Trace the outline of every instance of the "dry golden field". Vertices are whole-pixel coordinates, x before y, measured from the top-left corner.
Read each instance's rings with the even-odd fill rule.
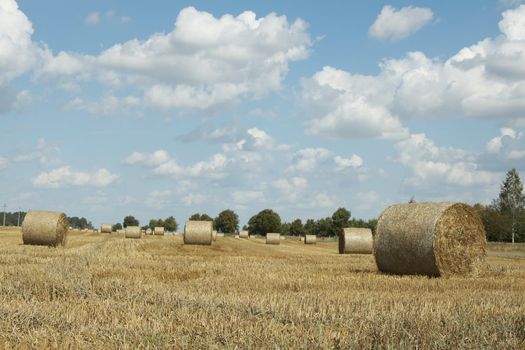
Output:
[[[472,278],[440,278],[388,276],[378,273],[372,255],[338,255],[336,242],[324,242],[306,246],[300,242],[287,240],[276,246],[265,245],[262,239],[219,238],[212,246],[183,246],[181,236],[147,236],[140,240],[124,239],[123,235],[71,233],[66,247],[59,249],[21,245],[21,233],[15,229],[0,230],[0,348],[107,348],[288,349],[339,348],[348,349],[387,348],[453,349],[458,348],[487,349],[525,349],[525,245],[490,245],[485,272]]]

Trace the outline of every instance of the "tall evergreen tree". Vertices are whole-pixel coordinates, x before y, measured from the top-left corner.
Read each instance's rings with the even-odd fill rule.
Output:
[[[507,172],[506,178],[501,187],[499,197],[496,204],[501,213],[509,217],[512,223],[512,236],[511,240],[513,244],[515,241],[517,219],[523,211],[525,207],[525,195],[523,192],[523,186],[517,170],[514,168]]]

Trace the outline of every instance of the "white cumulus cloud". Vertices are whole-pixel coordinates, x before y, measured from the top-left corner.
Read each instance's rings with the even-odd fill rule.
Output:
[[[363,164],[363,160],[360,156],[353,154],[350,158],[346,158],[339,156],[334,157],[334,161],[336,165],[338,170],[340,170],[348,168],[358,168],[362,166]]]
[[[331,151],[324,148],[305,148],[297,151],[293,156],[292,164],[288,167],[287,171],[308,172],[312,171],[316,169],[320,162],[326,159],[331,156]]]
[[[399,10],[389,5],[385,5],[368,31],[369,36],[377,39],[395,41],[403,39],[418,31],[433,18],[433,14],[432,10],[428,8],[414,7],[410,6],[401,8]]]
[[[37,188],[56,188],[76,186],[82,187],[87,186],[104,187],[109,185],[118,179],[119,175],[110,173],[107,169],[103,168],[91,173],[78,171],[73,169],[69,166],[62,166],[64,167],[57,168],[48,172],[43,172],[33,179],[32,182],[33,186]]]
[[[222,178],[225,174],[225,170],[230,160],[224,154],[220,153],[215,154],[207,160],[203,161],[199,161],[191,165],[185,166],[179,164],[174,157],[171,156],[167,150],[159,149],[150,154],[138,152],[133,152],[124,159],[121,163],[127,165],[142,165],[151,168],[153,173],[159,175],[163,175],[179,177],[198,177],[205,176],[213,178]]]
[[[287,18],[273,13],[257,18],[255,13],[247,11],[235,16],[228,14],[218,18],[207,12],[188,7],[179,12],[172,31],[167,33],[157,33],[144,40],[133,39],[123,43],[116,44],[97,55],[86,55],[64,52],[55,55],[47,54],[45,63],[37,73],[40,78],[68,78],[84,81],[96,80],[109,88],[134,87],[142,94],[141,99],[150,106],[164,110],[177,108],[203,110],[215,109],[244,97],[256,98],[269,92],[279,90],[288,70],[288,64],[293,61],[306,59],[312,44],[307,29],[307,25],[301,18],[290,23]]]
[[[405,140],[396,143],[395,147],[398,151],[398,162],[405,166],[412,172],[411,176],[406,180],[412,185],[430,188],[440,184],[464,187],[495,185],[500,179],[501,175],[497,172],[488,171],[483,169],[478,162],[477,155],[467,152],[463,150],[450,147],[440,147],[435,145],[433,141],[427,138],[425,134],[413,134]]]
[[[446,60],[429,58],[423,52],[409,52],[401,59],[385,59],[380,64],[380,72],[376,75],[361,75],[329,67],[324,68],[302,83],[301,101],[309,118],[306,123],[308,132],[332,138],[378,138],[400,140],[409,137],[409,130],[403,126],[403,121],[418,118],[457,116],[469,118],[484,118],[503,119],[507,125],[525,125],[525,39],[525,4],[515,9],[505,11],[499,25],[502,34],[495,38],[488,38],[462,49]]]

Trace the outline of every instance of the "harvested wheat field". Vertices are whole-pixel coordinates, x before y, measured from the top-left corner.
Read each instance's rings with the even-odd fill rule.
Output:
[[[70,232],[67,245],[59,248],[23,245],[20,231],[16,229],[0,230],[0,348],[7,348],[218,348],[238,349],[261,348],[433,348],[499,348],[512,349],[525,348],[525,245],[489,245],[486,266],[478,276],[437,278],[385,275],[378,272],[372,255],[339,255],[336,241],[307,246],[298,241],[284,240],[278,245],[266,245],[264,240],[243,240],[220,236],[212,246],[184,245],[182,236],[146,236],[140,240],[125,239],[123,235],[86,234]]]

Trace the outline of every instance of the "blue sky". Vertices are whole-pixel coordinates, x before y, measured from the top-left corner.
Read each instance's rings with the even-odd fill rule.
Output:
[[[0,155],[0,200],[6,203],[9,211],[33,209],[61,210],[72,216],[85,216],[96,224],[117,222],[130,213],[146,224],[150,218],[174,215],[180,223],[196,211],[214,216],[226,207],[237,211],[243,225],[250,216],[265,208],[274,208],[284,220],[326,217],[341,205],[349,209],[354,217],[374,218],[389,204],[409,200],[451,200],[488,203],[496,196],[506,171],[515,166],[523,177],[525,164],[525,8],[519,1],[463,1],[459,4],[438,1],[314,2],[162,1],[153,6],[140,1],[70,1],[0,0]]]

